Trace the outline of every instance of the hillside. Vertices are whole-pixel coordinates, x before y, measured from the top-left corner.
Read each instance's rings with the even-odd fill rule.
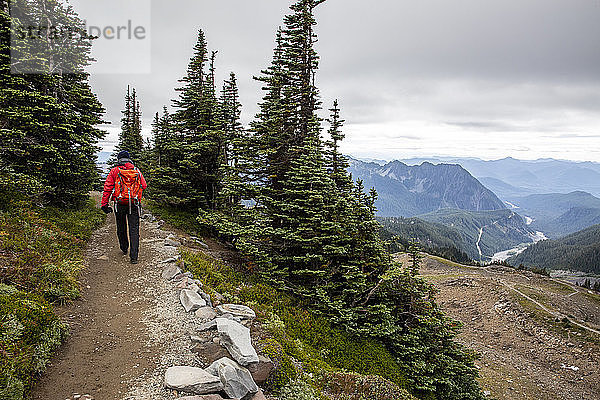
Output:
[[[583,230],[555,240],[548,240],[539,242],[531,246],[522,253],[509,259],[509,262],[515,265],[522,264],[529,266],[542,266],[551,269],[561,269],[577,271],[581,271],[589,273],[600,274],[600,225],[596,225]]]
[[[485,187],[464,169],[458,165],[445,164],[435,165],[428,163],[424,163],[418,166],[409,166],[399,161],[390,162],[382,166],[375,163],[368,163],[352,159],[348,170],[354,178],[363,180],[365,189],[375,188],[379,194],[376,204],[378,216],[400,216],[409,217],[434,211],[443,208],[452,208],[476,211],[501,209],[506,208],[504,204],[495,194]]]
[[[560,193],[538,194],[521,197],[510,198],[511,204],[516,207],[515,211],[532,219],[531,228],[535,230],[543,231],[548,237],[555,238],[578,231],[593,225],[600,223],[600,199],[588,193],[581,191],[572,192],[564,194]]]
[[[526,224],[521,216],[510,210],[482,211],[478,212],[452,209],[444,209],[431,213],[420,215],[419,218],[430,222],[444,225],[457,231],[462,238],[461,249],[474,259],[484,261],[489,260],[493,254],[512,248],[522,243],[532,242],[535,234]]]
[[[471,258],[461,249],[465,248],[461,234],[455,229],[441,224],[425,221],[418,218],[388,217],[381,217],[377,219],[383,228],[382,236],[385,240],[389,240],[393,237],[399,240],[400,244],[406,247],[413,241],[419,243],[427,252],[445,257],[457,262],[467,263],[472,262]]]
[[[480,381],[489,393],[490,398],[506,400],[524,399],[529,400],[594,400],[600,392],[600,382],[596,377],[600,375],[600,297],[569,283],[531,273],[495,266],[483,268],[468,267],[435,257],[425,257],[420,273],[436,286],[441,307],[452,317],[463,323],[459,341],[473,347],[480,355],[477,365],[481,375]],[[407,263],[407,257],[403,255],[398,258]],[[599,333],[585,329],[590,328]]]

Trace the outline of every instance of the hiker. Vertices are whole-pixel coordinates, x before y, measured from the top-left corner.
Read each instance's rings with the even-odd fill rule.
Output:
[[[113,211],[114,207],[117,229],[117,235],[121,251],[126,255],[129,248],[130,262],[137,265],[139,250],[139,230],[141,207],[141,199],[143,190],[147,187],[146,181],[141,173],[133,164],[130,158],[128,151],[120,151],[117,156],[118,161],[117,166],[113,167],[105,180],[103,196],[101,202],[101,209],[107,214]],[[113,202],[113,209],[108,205],[111,198]],[[129,241],[127,233],[127,223],[129,228]]]

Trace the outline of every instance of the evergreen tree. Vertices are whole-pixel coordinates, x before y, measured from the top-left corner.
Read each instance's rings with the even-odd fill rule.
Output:
[[[337,188],[345,192],[351,185],[351,177],[349,177],[347,171],[349,164],[345,156],[342,155],[340,151],[340,143],[345,138],[345,134],[342,131],[343,124],[345,121],[340,118],[340,109],[338,104],[338,100],[335,100],[331,109],[329,109],[331,114],[327,121],[330,125],[328,132],[330,140],[326,142],[328,148],[327,151],[327,160],[331,175],[336,184]]]
[[[421,253],[421,246],[415,241],[410,241],[408,248],[408,252],[410,265],[409,266],[411,274],[416,276],[419,272],[419,266],[423,257]]]
[[[209,74],[205,70],[206,64],[209,60],[207,46],[204,34],[200,29],[194,50],[194,54],[188,66],[187,74],[181,81],[184,85],[178,89],[181,97],[173,102],[176,109],[172,119],[176,132],[173,138],[180,142],[171,146],[178,158],[178,169],[181,174],[180,178],[186,191],[179,194],[171,193],[170,197],[181,207],[211,209],[215,207],[219,184],[220,160],[222,153],[223,139],[219,124],[219,105],[215,93],[214,64],[216,53],[215,51],[210,58]]]
[[[8,1],[2,0],[0,4],[0,160],[2,181],[11,182],[21,178],[27,181],[28,185],[17,185],[17,190],[30,194],[34,191],[46,200],[69,203],[86,196],[99,179],[95,155],[99,149],[97,143],[106,133],[95,127],[100,124],[104,109],[91,89],[84,68],[90,63],[89,42],[78,40],[61,44],[62,52],[71,63],[69,68],[73,73],[62,73],[58,58],[54,59],[52,50],[45,64],[54,73],[34,74],[11,73],[11,21],[17,25],[21,22],[36,25],[76,26],[82,28],[83,22],[71,8],[62,6],[61,2],[49,2],[43,9],[34,2],[13,2],[9,13]],[[15,68],[21,66],[16,59]],[[45,43],[50,50],[51,42]]]
[[[131,90],[128,85],[125,97],[125,108],[122,112],[123,116],[121,120],[121,131],[119,135],[119,141],[114,154],[115,159],[119,151],[126,150],[128,151],[133,162],[136,163],[142,159],[142,153],[144,149],[144,141],[141,134],[142,130],[140,105],[137,96],[135,88]]]

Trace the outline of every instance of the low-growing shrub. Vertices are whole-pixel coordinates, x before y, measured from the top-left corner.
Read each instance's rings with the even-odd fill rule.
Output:
[[[35,376],[43,371],[48,361],[65,336],[67,330],[52,310],[50,302],[64,302],[76,298],[79,294],[78,276],[84,265],[82,251],[93,230],[105,220],[105,216],[90,200],[84,204],[74,205],[70,208],[36,207],[22,200],[0,210],[0,399],[22,400],[31,386]]]
[[[378,376],[367,376],[346,372],[336,372],[324,374],[318,379],[318,384],[326,395],[333,400],[415,400],[415,398],[404,389],[393,383],[385,379]]]
[[[305,382],[301,380],[297,380],[289,383],[280,390],[278,398],[280,400],[318,400],[320,399],[319,395],[312,386]]]
[[[66,334],[66,328],[58,319],[48,304],[41,296],[19,290],[12,286],[0,284],[0,398],[10,400],[21,400],[27,390],[31,386],[34,375],[43,371],[47,362]]]

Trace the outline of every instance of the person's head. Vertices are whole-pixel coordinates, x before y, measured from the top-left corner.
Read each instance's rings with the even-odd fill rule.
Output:
[[[130,159],[130,155],[128,151],[124,150],[122,151],[120,151],[117,156],[117,160],[126,159]]]

